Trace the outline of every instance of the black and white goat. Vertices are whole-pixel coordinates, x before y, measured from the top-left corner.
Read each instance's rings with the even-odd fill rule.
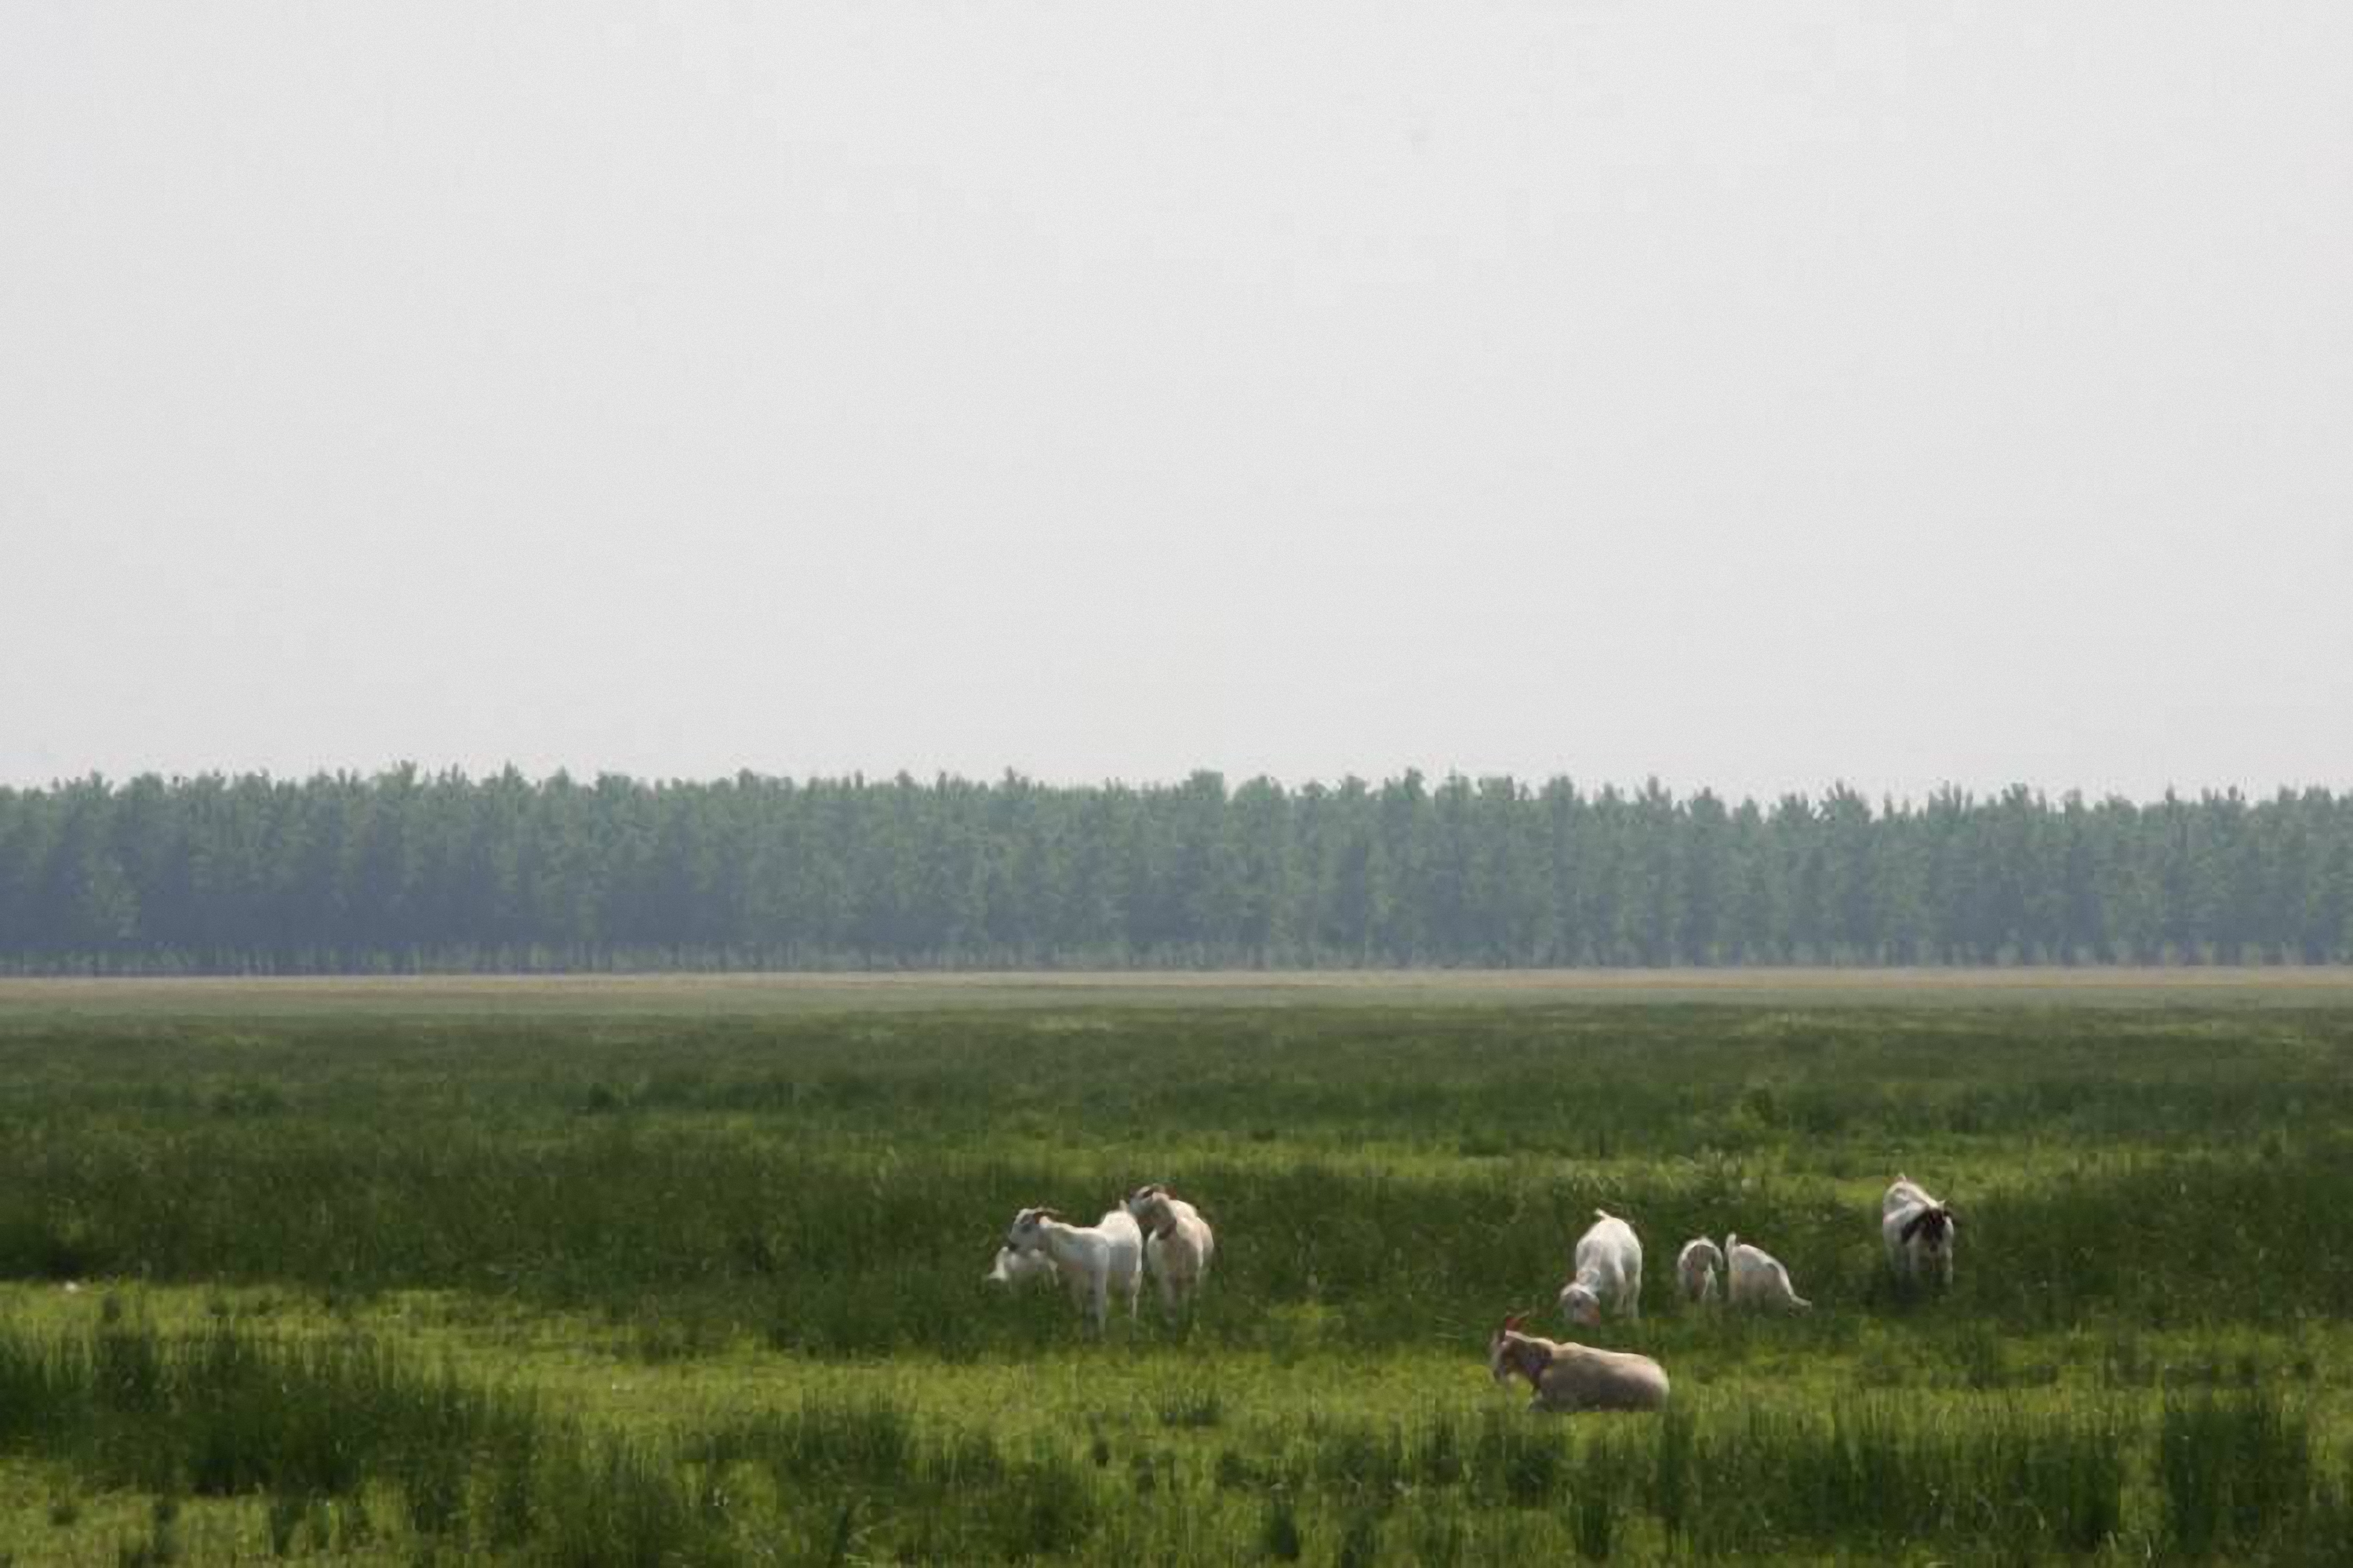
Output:
[[[1883,1198],[1883,1236],[1891,1267],[1900,1278],[1917,1280],[1933,1272],[1939,1283],[1949,1286],[1952,1280],[1957,1219],[1949,1207],[1900,1172]]]

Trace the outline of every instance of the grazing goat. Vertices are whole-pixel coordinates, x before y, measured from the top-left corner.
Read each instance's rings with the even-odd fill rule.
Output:
[[[1624,1221],[1597,1208],[1596,1222],[1577,1242],[1574,1260],[1574,1278],[1561,1290],[1558,1300],[1563,1313],[1572,1324],[1590,1327],[1599,1324],[1605,1308],[1633,1320],[1640,1319],[1639,1299],[1642,1260],[1641,1245],[1631,1227]]]
[[[1051,1259],[1042,1252],[1024,1252],[1006,1244],[997,1250],[992,1268],[984,1277],[984,1282],[1000,1285],[1013,1290],[1053,1277],[1056,1271]]]
[[[1933,1266],[1941,1284],[1951,1285],[1957,1220],[1950,1209],[1901,1172],[1883,1198],[1883,1236],[1892,1269],[1902,1278],[1917,1280]]]
[[[1173,1320],[1181,1308],[1189,1308],[1207,1276],[1216,1249],[1212,1227],[1192,1203],[1176,1197],[1166,1186],[1155,1183],[1142,1187],[1124,1201],[1124,1207],[1144,1230],[1144,1266],[1159,1287],[1165,1315]]]
[[[1797,1296],[1784,1265],[1755,1245],[1741,1243],[1736,1235],[1727,1235],[1724,1250],[1728,1258],[1727,1277],[1727,1299],[1736,1308],[1753,1308],[1768,1311],[1810,1310],[1812,1303]]]
[[[1106,1324],[1111,1292],[1116,1291],[1125,1298],[1131,1319],[1135,1316],[1141,1282],[1141,1234],[1134,1220],[1122,1208],[1110,1211],[1093,1227],[1076,1226],[1051,1208],[1027,1208],[1020,1210],[1008,1233],[1006,1245],[1018,1252],[1044,1254],[1091,1324],[1099,1333]]]
[[[1490,1367],[1496,1383],[1506,1383],[1514,1372],[1526,1380],[1534,1391],[1530,1410],[1567,1414],[1581,1411],[1656,1411],[1666,1405],[1669,1381],[1660,1363],[1646,1356],[1546,1340],[1521,1332],[1526,1312],[1508,1317],[1490,1341]]]
[[[1712,1303],[1719,1298],[1719,1279],[1725,1265],[1724,1253],[1711,1238],[1699,1237],[1685,1243],[1677,1258],[1677,1275],[1682,1296],[1686,1302],[1696,1305]]]

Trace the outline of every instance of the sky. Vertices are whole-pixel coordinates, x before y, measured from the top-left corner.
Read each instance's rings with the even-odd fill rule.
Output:
[[[0,6],[0,779],[450,766],[670,776],[1020,772],[1050,781],[1497,772],[1767,795],[1844,781],[1873,795],[2026,784],[2094,794],[2353,785],[2353,5],[916,5],[23,4]]]

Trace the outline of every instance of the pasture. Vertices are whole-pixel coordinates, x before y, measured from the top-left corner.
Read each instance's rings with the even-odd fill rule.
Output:
[[[2353,1543],[2353,986],[2341,972],[2041,975],[998,978],[976,980],[0,983],[0,1555],[16,1562],[1145,1563],[2348,1561]],[[1192,1321],[1116,1320],[1098,1343],[1052,1291],[1009,1296],[981,1280],[1016,1209],[1048,1202],[1084,1220],[1148,1179],[1196,1198],[1219,1228],[1218,1266]],[[1657,1356],[1675,1385],[1665,1416],[1540,1417],[1487,1378],[1485,1340],[1506,1310],[1535,1307],[1537,1331]],[[1779,1256],[1816,1310],[1787,1319],[1678,1310],[1670,1282],[1683,1239],[1736,1231]],[[1632,1220],[1647,1248],[1642,1320],[1568,1335],[1551,1305],[1596,1205]],[[1903,1169],[1962,1214],[1958,1277],[1949,1292],[1898,1289],[1878,1250],[1878,1193]]]

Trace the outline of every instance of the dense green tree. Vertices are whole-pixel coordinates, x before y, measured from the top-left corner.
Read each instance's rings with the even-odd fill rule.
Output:
[[[748,774],[705,783],[434,774],[405,767],[372,777],[82,779],[0,793],[0,966],[21,972],[208,970],[220,972],[736,966],[1629,964],[2346,961],[2353,957],[2353,798],[2322,790],[2052,801],[2021,787],[1982,800],[1957,790],[1874,805],[1846,786],[1765,803],[1700,794],[1458,777],[1285,786],[1204,771],[1169,786],[1048,787],[1028,779],[781,779]]]

